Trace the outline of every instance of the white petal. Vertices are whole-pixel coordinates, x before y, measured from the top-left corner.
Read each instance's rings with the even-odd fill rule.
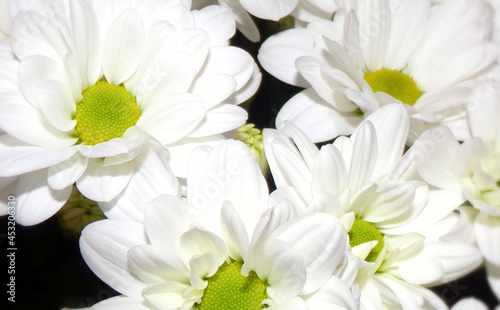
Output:
[[[229,200],[244,223],[248,235],[250,236],[263,211],[267,208],[267,199],[268,193],[267,184],[258,165],[247,146],[238,141],[227,140],[217,145],[208,155],[198,156],[193,155],[189,169],[187,197],[189,205],[196,208],[199,212],[195,219],[216,233],[220,228],[220,210],[225,200]]]
[[[234,105],[224,104],[208,111],[198,127],[188,135],[191,137],[200,137],[224,133],[235,129],[245,124],[249,114],[242,108]]]
[[[468,297],[462,299],[458,302],[454,304],[451,310],[488,310],[487,306],[481,301],[473,297]]]
[[[301,294],[308,294],[320,288],[327,280],[336,268],[344,254],[344,247],[347,239],[347,235],[343,226],[339,223],[337,219],[326,214],[315,213],[294,219],[278,228],[272,236],[284,241],[292,246],[298,253],[306,265],[307,275],[307,280],[302,289]]]
[[[81,155],[77,153],[70,158],[56,165],[54,165],[49,168],[47,178],[49,186],[54,189],[59,190],[64,188],[75,183],[78,178],[82,175],[86,168],[89,160],[88,158],[85,158]]]
[[[53,149],[69,147],[74,144],[78,140],[69,134],[58,131],[44,119],[41,113],[26,102],[20,93],[11,93],[0,96],[0,129],[20,140],[31,144]]]
[[[245,226],[238,214],[233,207],[229,201],[225,201],[223,207],[221,211],[221,230],[223,238],[227,247],[229,256],[233,259],[239,261],[245,261],[249,244],[249,238],[247,233],[245,229],[242,228]]]
[[[477,216],[474,223],[474,231],[476,239],[477,244],[479,248],[487,261],[500,267],[500,218],[493,216],[480,212]]]
[[[414,144],[412,148],[414,155],[414,161],[418,171],[424,180],[430,184],[442,188],[456,188],[461,186],[453,173],[452,158],[454,158],[459,146],[459,144],[450,131],[444,127],[439,127],[425,132],[421,136]]]
[[[157,104],[163,97],[174,94],[187,92],[192,83],[196,73],[195,60],[191,55],[183,52],[163,52],[158,55],[150,62],[148,67],[142,75],[137,90],[137,97],[139,106],[142,111],[146,111],[153,105]]]
[[[236,81],[231,77],[226,75],[218,74],[204,74],[195,80],[192,87],[191,92],[196,95],[203,99],[207,105],[207,108],[210,108],[220,103],[230,96],[234,92],[236,88]]]
[[[311,184],[314,194],[321,191],[326,191],[331,193],[338,197],[343,193],[347,182],[347,170],[341,154],[333,145],[324,145],[318,155],[312,174],[312,180]]]
[[[188,216],[187,215],[188,207],[183,200],[177,197],[168,195],[164,195],[158,197],[149,203],[145,211],[144,221],[149,240],[154,245],[178,252],[180,239],[181,235],[188,230],[189,226]]]
[[[104,40],[103,53],[103,69],[106,79],[110,84],[117,85],[122,83],[134,73],[140,63],[145,41],[146,33],[142,19],[138,12],[132,9],[128,9],[112,22]]]
[[[196,228],[194,228],[184,233],[180,238],[180,251],[185,261],[190,261],[192,257],[202,255],[206,253],[211,253],[215,254],[217,261],[217,266],[219,266],[224,262],[227,257],[227,250],[224,241],[219,237],[211,232]]]
[[[207,287],[208,283],[207,279],[215,274],[220,265],[220,261],[216,255],[212,252],[208,252],[202,255],[196,256],[191,258],[189,263],[191,268],[190,283],[192,287],[199,290],[203,290]]]
[[[146,288],[143,292],[144,298],[154,305],[155,309],[180,309],[186,301],[184,297],[185,292],[189,286],[182,285],[174,282],[171,282]]]
[[[49,167],[60,163],[73,156],[76,150],[75,148],[57,149],[53,150],[32,146],[22,144],[18,141],[7,135],[0,136],[0,176],[13,176]]]
[[[79,67],[82,71],[83,83],[82,88],[86,88],[94,84],[101,74],[101,43],[98,23],[95,15],[94,10],[89,2],[83,1],[70,2],[72,29],[72,35],[75,45],[75,49],[78,54],[76,55]]]
[[[254,62],[251,56],[245,50],[230,46],[222,46],[220,47],[215,47],[211,48],[206,62],[201,74],[224,74],[233,77],[236,82],[236,89],[237,91],[243,88],[252,77],[254,73]]]
[[[362,116],[348,113],[342,113],[333,108],[321,98],[318,95],[312,88],[308,88],[291,98],[281,109],[276,118],[276,126],[278,129],[282,127],[285,120],[295,124],[298,127],[314,142],[321,142],[330,140],[340,135],[348,135],[352,133],[356,127],[362,120]]]
[[[172,143],[186,136],[191,130],[197,126],[206,114],[206,110],[205,105],[202,99],[190,94],[185,93],[181,94],[174,94],[163,97],[157,102],[144,111],[136,125],[156,138],[163,144],[167,144]]]
[[[479,137],[486,141],[495,141],[500,134],[500,126],[496,120],[495,115],[500,115],[500,91],[497,85],[486,84],[477,87],[471,95],[470,101],[468,102],[469,120],[472,133],[474,137]]]
[[[82,235],[80,239],[80,249],[83,257],[86,263],[93,272],[103,281],[117,291],[125,295],[136,298],[142,298],[141,291],[147,286],[128,270],[128,264],[127,253],[129,249],[135,245],[144,244],[148,243],[143,224],[134,221],[118,220],[104,220],[95,222],[89,225],[82,231]]]
[[[234,36],[236,28],[235,21],[230,10],[222,6],[209,6],[197,11],[192,11],[192,12],[197,28],[205,29],[210,37],[210,42],[211,46],[218,46],[227,44],[229,39]]]
[[[93,310],[152,310],[152,306],[144,301],[142,298],[138,299],[121,295],[106,299],[93,305],[90,309]]]
[[[81,178],[77,182],[77,187],[82,194],[88,198],[95,201],[109,201],[118,195],[125,187],[128,183],[134,171],[134,164],[130,162],[118,165],[102,167],[102,159],[92,159],[89,163],[87,168]]]
[[[401,159],[407,138],[410,124],[410,120],[408,114],[402,104],[389,104],[379,109],[367,117],[364,121],[370,121],[373,125],[376,132],[377,142],[377,161],[373,173],[373,177],[382,176],[391,172],[396,165]]]
[[[180,191],[179,185],[177,180],[171,171],[163,156],[147,147],[143,147],[138,155],[133,161],[135,168],[133,175],[124,190],[115,198],[107,203],[99,203],[99,205],[108,218],[116,218],[133,219],[139,221],[144,221],[144,209],[147,203],[161,195],[178,195]]]
[[[276,1],[258,0],[241,0],[240,2],[243,7],[251,14],[259,18],[263,19],[267,19],[277,21],[283,17],[291,13],[296,6],[299,0],[280,0]]]
[[[47,184],[47,169],[43,169],[19,177],[15,191],[17,208],[16,213],[16,220],[19,224],[27,226],[39,224],[52,216],[65,204],[71,193],[72,187],[70,186],[61,190],[52,190]]]
[[[263,68],[272,75],[284,82],[293,85],[301,87],[306,87],[309,85],[301,76],[295,66],[295,60],[302,56],[317,56],[321,55],[321,49],[324,45],[321,34],[307,29],[291,29],[279,33],[269,38],[262,44],[258,54],[258,59]]]
[[[151,245],[135,245],[128,252],[128,266],[130,271],[149,286],[157,285],[167,282],[176,282],[189,285],[189,269],[183,261],[174,253],[168,249]]]
[[[76,125],[76,120],[74,117],[76,110],[76,105],[70,92],[61,82],[54,80],[49,80],[41,85],[37,92],[38,96],[38,106],[45,117],[50,123],[53,126],[57,129],[63,131],[71,131]]]
[[[371,122],[365,122],[357,128],[355,132],[351,138],[354,142],[351,165],[349,171],[349,188],[354,191],[356,191],[366,184],[367,184],[374,179],[373,173],[377,159],[378,142],[374,126]]]

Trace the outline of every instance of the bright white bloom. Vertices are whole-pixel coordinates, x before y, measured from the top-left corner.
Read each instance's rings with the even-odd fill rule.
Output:
[[[491,7],[482,1],[470,0],[453,0],[431,6],[430,0],[415,1],[411,0],[392,1],[388,0],[366,1],[346,1],[336,1],[341,10],[336,11],[334,20],[314,20],[304,29],[290,29],[268,39],[261,47],[258,58],[263,67],[273,75],[283,81],[306,89],[288,101],[280,111],[276,120],[277,129],[281,128],[284,121],[291,121],[304,131],[314,142],[327,141],[339,135],[350,134],[366,116],[388,103],[403,102],[411,117],[411,132],[408,141],[413,141],[424,129],[442,124],[448,126],[460,140],[469,137],[465,102],[471,91],[470,84],[487,74],[497,62],[500,50],[496,43],[491,42],[493,24]]]
[[[357,286],[351,286],[357,272],[359,260],[345,253],[347,239],[344,228],[337,219],[329,215],[316,213],[296,216],[293,207],[284,202],[268,209],[268,193],[265,179],[247,147],[242,142],[229,140],[218,144],[213,150],[198,147],[193,154],[188,180],[187,199],[169,195],[159,196],[146,206],[144,222],[114,219],[95,222],[84,229],[80,242],[81,252],[87,264],[103,281],[127,297],[117,297],[97,305],[97,309],[121,305],[139,309],[256,309],[265,304],[271,309],[325,309],[333,306],[342,309],[357,309]]]
[[[361,308],[366,309],[385,307],[392,309],[445,309],[445,305],[439,298],[423,287],[441,284],[466,275],[481,264],[482,258],[478,250],[472,245],[473,241],[470,215],[466,212],[456,213],[452,212],[462,201],[456,198],[456,190],[430,190],[425,183],[409,179],[412,175],[408,161],[402,156],[409,128],[409,116],[401,104],[391,104],[383,107],[372,114],[359,126],[350,138],[338,137],[333,144],[324,145],[320,150],[292,123],[286,123],[282,132],[268,129],[264,131],[265,150],[277,189],[270,197],[279,200],[284,198],[293,202],[300,213],[325,212],[340,218],[349,234],[352,251],[370,264],[368,268],[360,269],[357,280],[361,291]]]
[[[0,77],[0,129],[8,134],[0,137],[0,177],[25,176],[29,182],[23,182],[16,194],[19,199],[19,222],[26,225],[39,223],[54,214],[66,200],[75,182],[81,193],[89,199],[100,202],[109,202],[125,188],[133,176],[144,168],[137,158],[143,144],[160,152],[178,177],[186,177],[187,161],[193,148],[199,145],[213,144],[224,139],[223,134],[245,123],[247,112],[236,105],[249,98],[257,89],[261,77],[256,64],[247,52],[227,45],[235,30],[235,24],[230,11],[220,6],[211,6],[199,11],[190,11],[187,0],[141,1],[98,1],[80,0],[62,1],[43,1],[45,9],[37,11],[39,1],[9,1],[11,15],[15,17],[12,24],[11,39],[0,41],[0,65],[3,71]]]
[[[452,134],[448,129],[443,127],[432,129],[424,133],[415,143],[415,155],[418,172],[428,183],[439,188],[460,190],[461,200],[467,200],[480,212],[476,218],[474,228],[477,244],[487,261],[488,278],[496,295],[500,298],[500,125],[499,121],[500,111],[500,84],[485,84],[475,91],[468,105],[470,125],[472,138],[465,141],[461,144],[455,140]]]
[[[252,42],[256,42],[260,40],[260,33],[250,14],[261,19],[277,21],[291,13],[294,8],[296,7],[299,0],[193,0],[193,8],[201,8],[218,3],[223,6],[228,8],[232,11],[239,31]]]

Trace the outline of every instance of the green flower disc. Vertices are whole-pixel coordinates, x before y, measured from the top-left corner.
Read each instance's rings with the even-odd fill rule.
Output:
[[[367,72],[364,77],[366,81],[370,86],[374,92],[384,92],[407,104],[412,105],[418,100],[422,93],[413,79],[413,78],[405,74],[395,70],[381,69],[374,72]]]
[[[352,227],[348,234],[350,238],[349,242],[352,248],[353,247],[366,242],[377,240],[379,241],[377,245],[373,248],[365,260],[369,262],[374,262],[384,247],[383,234],[378,231],[376,227],[372,224],[356,217]]]
[[[76,125],[75,130],[80,141],[87,145],[94,145],[114,138],[121,137],[128,128],[136,124],[141,114],[135,98],[121,85],[112,85],[103,79],[81,93],[83,98],[80,102],[76,104]]]
[[[241,275],[241,270],[242,264],[238,262],[234,261],[229,264],[225,263],[220,267],[215,274],[208,279],[208,284],[204,291],[201,302],[198,306],[198,310],[258,310],[266,307],[261,303],[266,297],[266,286],[257,276],[252,270],[247,277]]]

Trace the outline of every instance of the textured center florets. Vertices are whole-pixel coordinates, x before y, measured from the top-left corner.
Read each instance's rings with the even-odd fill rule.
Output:
[[[242,264],[235,261],[229,264],[225,263],[220,267],[215,274],[208,279],[208,284],[204,291],[201,302],[198,306],[198,310],[256,310],[265,308],[262,302],[266,297],[266,286],[257,276],[252,270],[246,278],[241,273]]]
[[[364,78],[374,92],[384,92],[407,104],[412,105],[418,100],[422,93],[413,79],[413,78],[405,74],[395,70],[381,69],[374,72],[369,72],[365,74]]]
[[[121,85],[112,85],[103,79],[81,93],[84,98],[76,104],[76,125],[75,130],[79,139],[79,142],[88,145],[93,145],[107,141],[113,138],[121,137],[128,128],[135,125],[141,114],[135,98]]]
[[[356,217],[351,229],[348,234],[349,236],[349,242],[352,247],[371,241],[377,240],[378,244],[373,248],[365,260],[369,262],[375,262],[378,256],[384,247],[383,234],[379,232],[377,228],[372,224]]]

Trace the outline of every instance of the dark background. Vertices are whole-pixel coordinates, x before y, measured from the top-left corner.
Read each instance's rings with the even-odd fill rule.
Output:
[[[59,228],[56,218],[52,218],[40,224],[30,227],[16,226],[16,291],[15,304],[7,301],[8,295],[6,289],[2,294],[3,298],[0,304],[2,309],[43,310],[52,310],[67,307],[79,308],[88,307],[98,302],[118,294],[114,290],[102,282],[87,268],[80,254],[77,241],[65,237]],[[280,107],[291,97],[301,89],[284,84],[261,70],[263,75],[261,87],[255,97],[243,105],[249,112],[249,122],[255,123],[258,128],[274,127],[274,120]],[[484,269],[480,269],[467,277],[432,289],[439,296],[450,305],[462,298],[470,296],[474,296],[486,302],[491,307],[496,306],[497,302],[486,281]],[[9,281],[7,272],[9,262],[6,258],[8,245],[7,232],[7,218],[3,216],[0,220],[0,245],[2,249],[2,265],[4,277],[3,288]],[[261,32],[262,40],[283,28],[277,23],[264,21],[257,21]],[[233,41],[234,45],[242,47],[254,56],[256,55],[260,44],[251,43],[238,33]]]

